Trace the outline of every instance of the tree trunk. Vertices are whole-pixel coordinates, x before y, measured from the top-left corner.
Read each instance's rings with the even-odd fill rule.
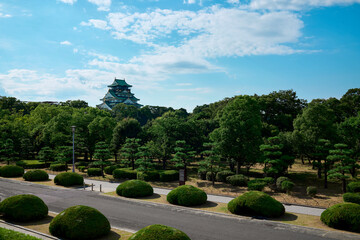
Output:
[[[234,172],[235,170],[234,164],[231,162],[229,162],[229,166],[231,171]]]
[[[132,166],[132,170],[135,170],[135,160],[133,158],[131,161]]]
[[[84,161],[88,161],[88,151],[85,151],[84,157]]]
[[[321,169],[322,171],[321,164],[321,160],[318,160],[318,170],[317,174],[319,179],[321,179]]]
[[[117,153],[114,153],[115,162],[116,164],[118,159],[117,158]]]
[[[236,174],[239,174],[240,170],[240,163],[238,160],[237,162],[236,165],[237,163]]]
[[[301,159],[301,161],[303,165],[305,164],[304,161],[304,156],[302,154]]]
[[[327,163],[325,161],[324,168],[324,188],[327,189],[328,188],[327,179],[327,169],[328,171],[327,167]]]
[[[163,170],[166,170],[166,159],[163,159]]]
[[[346,193],[346,179],[342,179],[342,187],[343,193]]]

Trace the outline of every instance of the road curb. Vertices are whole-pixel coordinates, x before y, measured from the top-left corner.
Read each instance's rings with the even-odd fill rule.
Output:
[[[0,226],[4,226],[4,228],[16,231],[15,229],[19,229],[23,231],[20,232],[23,233],[36,237],[40,237],[36,235],[41,235],[39,236],[43,238],[41,239],[46,239],[59,240],[59,238],[40,232],[27,228],[14,224],[1,220],[0,221]],[[11,227],[13,228],[6,228],[6,225]]]

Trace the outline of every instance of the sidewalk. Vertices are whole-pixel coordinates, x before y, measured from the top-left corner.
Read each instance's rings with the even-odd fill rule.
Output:
[[[93,180],[84,178],[85,185],[86,184],[90,186],[85,187],[85,190],[91,191],[91,186],[93,183],[93,191],[96,191],[100,192],[100,184],[101,186],[101,192],[105,193],[110,192],[114,192],[120,183],[114,183],[105,181]],[[302,206],[296,205],[284,204],[284,205],[286,212],[302,214],[318,216],[322,215],[320,214],[326,209],[319,208]],[[207,194],[208,200],[209,201],[221,203],[227,203],[231,201],[231,200],[235,198],[233,197],[214,195]],[[172,190],[168,189],[158,188],[154,187],[154,193],[162,195],[166,195]],[[49,178],[51,179],[55,178],[56,175],[49,174]],[[84,188],[80,188],[78,189],[82,189]]]
[[[45,240],[57,240],[58,238],[42,233],[26,228],[16,225],[0,220],[0,227],[3,228],[11,230],[25,234],[30,235],[37,238]]]

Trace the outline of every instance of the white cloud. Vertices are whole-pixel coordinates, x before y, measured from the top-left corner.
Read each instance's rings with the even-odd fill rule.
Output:
[[[63,41],[59,43],[62,45],[72,45],[72,43],[68,41]]]
[[[356,3],[360,3],[360,0],[270,0],[272,1],[266,0],[253,0],[249,3],[248,7],[252,9],[257,9],[280,10],[291,10],[295,11],[312,8],[319,7],[327,7],[337,5],[348,5]]]
[[[63,101],[70,99],[82,99],[89,102],[91,105],[100,104],[99,99],[105,94],[104,90],[109,83],[109,79],[114,79],[114,75],[115,74],[103,71],[88,69],[81,69],[67,70],[64,77],[60,77],[52,74],[44,73],[40,73],[36,71],[25,69],[14,69],[5,74],[0,75],[0,86],[4,89],[7,94],[22,99],[20,100],[42,101],[46,100]]]
[[[120,61],[118,57],[110,55],[111,54],[101,54],[93,52],[88,52],[88,55],[91,56],[98,58],[100,60],[113,62],[117,62]]]
[[[94,4],[98,6],[97,10],[100,11],[109,11],[110,9],[111,4],[111,0],[88,0],[89,2]]]
[[[61,2],[72,5],[78,0],[60,0]]]
[[[92,26],[99,29],[105,30],[110,29],[108,26],[106,21],[97,19],[91,19],[87,22],[81,22],[80,25],[83,26]]]
[[[196,3],[196,0],[184,0],[184,4],[192,4]]]
[[[239,0],[227,0],[228,3],[233,4],[238,4],[239,2]]]
[[[13,16],[9,14],[5,14],[0,12],[0,18],[9,18]]]
[[[177,86],[190,86],[193,84],[191,83],[176,83]]]

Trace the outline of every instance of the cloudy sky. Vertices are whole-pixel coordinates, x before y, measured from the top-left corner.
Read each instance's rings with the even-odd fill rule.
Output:
[[[310,99],[317,98],[340,97],[349,89],[360,87],[360,0],[148,0],[0,0],[0,95],[16,97],[26,101],[80,99],[88,101],[91,106],[98,104],[115,77],[126,79],[141,104],[167,106],[191,110],[196,106],[241,94],[266,94],[273,91],[291,89],[295,90],[300,98]]]

